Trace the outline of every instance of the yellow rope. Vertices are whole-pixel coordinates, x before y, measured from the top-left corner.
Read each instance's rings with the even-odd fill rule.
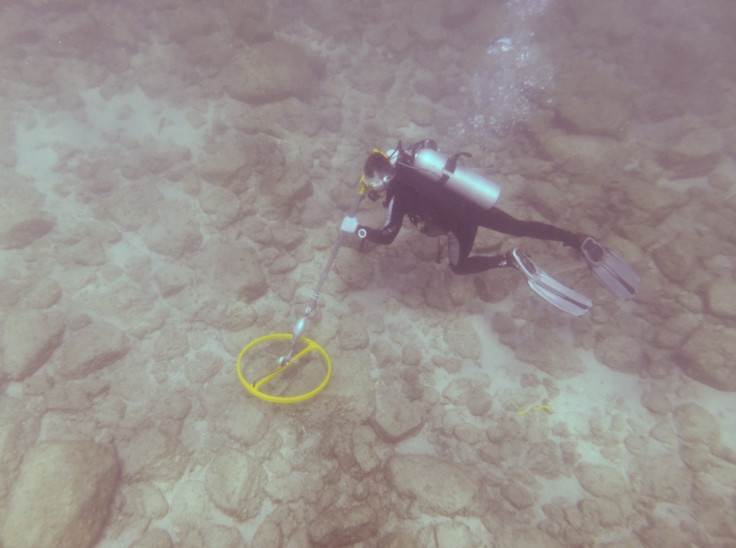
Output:
[[[551,414],[554,412],[554,408],[551,406],[545,403],[541,404],[534,405],[526,409],[516,412],[517,415],[522,416],[526,414],[531,411],[545,411]]]

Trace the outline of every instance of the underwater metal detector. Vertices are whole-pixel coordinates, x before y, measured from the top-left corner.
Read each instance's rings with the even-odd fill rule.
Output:
[[[308,320],[315,312],[321,289],[326,280],[347,232],[340,230],[336,243],[314,290],[309,303],[302,317],[295,322],[292,333],[280,333],[263,336],[253,341],[243,348],[238,357],[236,367],[239,378],[245,389],[253,395],[266,401],[277,403],[294,403],[304,401],[318,394],[326,385],[331,375],[332,366],[327,352],[317,343],[304,337]],[[292,380],[289,387],[296,385],[297,395],[278,395],[261,391],[265,384],[279,376],[293,365],[315,358],[324,364],[325,374],[314,388],[304,388],[301,384],[307,380]],[[280,350],[286,348],[286,353],[278,358],[276,369],[260,377],[257,381],[252,383],[246,380],[241,367],[243,356],[248,353],[251,360],[261,358],[257,354],[263,344],[269,344],[265,349],[265,354],[271,353],[271,344]],[[359,195],[348,215],[354,218],[366,193],[366,187],[361,178],[361,187]],[[315,383],[307,383],[311,387]]]

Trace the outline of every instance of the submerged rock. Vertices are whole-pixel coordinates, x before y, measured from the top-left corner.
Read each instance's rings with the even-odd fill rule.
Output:
[[[557,332],[543,327],[529,324],[524,330],[520,330],[510,335],[502,337],[503,342],[512,346],[516,357],[520,360],[531,364],[558,380],[574,377],[585,371],[585,367],[581,359],[570,346],[569,342]]]
[[[421,428],[424,422],[424,412],[421,404],[417,401],[409,402],[394,398],[384,398],[377,407],[372,423],[374,429],[379,437],[385,441],[395,443],[416,434]]]
[[[626,373],[636,373],[644,368],[645,360],[645,356],[636,338],[629,336],[615,333],[613,334],[598,335],[594,349],[594,354],[597,360],[612,369]]]
[[[72,334],[62,346],[62,358],[59,373],[63,378],[78,379],[109,366],[126,355],[129,350],[129,341],[125,333],[111,324],[104,322],[96,322]]]
[[[470,360],[478,360],[481,356],[481,345],[479,336],[471,320],[467,318],[460,318],[447,325],[444,331],[443,337],[451,353],[462,358]]]
[[[188,253],[195,252],[200,246],[203,240],[203,236],[197,223],[192,221],[190,212],[184,210],[174,211],[173,210],[162,215],[162,220],[143,234],[143,239],[150,250],[170,258],[177,259]]]
[[[736,361],[736,334],[731,330],[723,329],[713,326],[705,326],[694,332],[682,347],[681,352],[683,369],[684,373],[696,380],[719,390],[730,392],[736,391],[736,369],[733,365]]]
[[[31,186],[29,181],[14,174],[3,173],[2,192],[2,204],[0,208],[0,249],[15,249],[25,247],[48,233],[54,226],[56,222],[54,216],[40,209],[44,201],[43,194]]]
[[[557,131],[550,131],[544,135],[541,143],[545,155],[563,168],[567,173],[589,175],[600,171],[601,158],[609,158],[615,153],[617,144],[615,140],[609,138],[586,135],[561,133]]]
[[[437,525],[435,529],[435,536],[438,548],[457,548],[463,546],[474,546],[471,529],[467,525],[461,522],[444,522]]]
[[[423,455],[394,455],[387,464],[387,473],[389,481],[398,492],[404,495],[415,498],[421,510],[427,513],[437,515],[453,516],[467,509],[470,505],[478,489],[477,481],[464,467],[432,457]]]
[[[210,287],[218,287],[221,293],[248,303],[254,301],[268,290],[268,281],[261,265],[256,259],[257,249],[234,242],[214,242],[203,248],[189,264],[201,279],[203,283]]]
[[[560,125],[578,134],[599,135],[618,137],[622,135],[636,109],[635,94],[625,81],[606,65],[579,62],[567,66],[556,75],[553,93],[553,103]]]
[[[259,514],[264,496],[263,486],[266,480],[266,472],[260,464],[245,454],[232,450],[227,450],[220,453],[208,466],[205,478],[205,487],[210,498],[215,505],[226,514],[240,521],[252,519]]]
[[[729,280],[717,280],[708,287],[707,298],[707,303],[709,311],[714,315],[724,318],[731,319],[736,319],[736,282]]]
[[[6,548],[87,548],[92,546],[99,538],[108,516],[110,507],[120,476],[120,465],[114,447],[91,442],[40,443],[31,449],[24,459],[18,479],[14,487],[2,531],[2,540]]]
[[[640,457],[637,459],[638,471],[632,482],[641,496],[649,498],[659,502],[665,502],[673,504],[684,504],[690,494],[692,485],[692,474],[683,464],[679,457],[674,455]]]
[[[595,496],[613,499],[617,499],[625,494],[627,489],[627,482],[620,472],[611,466],[582,463],[576,467],[575,474],[580,484],[586,491]]]
[[[123,462],[123,476],[128,481],[144,481],[148,480],[165,481],[172,481],[180,478],[186,465],[185,451],[175,434],[163,430],[154,426],[137,428],[130,439],[125,444],[120,446],[120,451]]]
[[[369,504],[362,504],[346,510],[331,508],[319,515],[309,526],[309,539],[318,546],[339,547],[351,545],[372,538],[376,534],[378,527],[378,517]]]
[[[512,481],[501,488],[501,494],[512,506],[518,510],[522,510],[531,507],[534,503],[534,496],[523,486],[517,482]]]
[[[61,318],[49,315],[39,310],[11,311],[6,317],[3,328],[2,345],[4,357],[2,370],[7,373],[11,380],[22,381],[43,366],[57,347],[61,344],[66,325]]]
[[[259,526],[254,536],[251,544],[252,548],[273,548],[282,546],[283,536],[281,529],[274,521],[266,521]]]
[[[695,128],[681,137],[674,144],[659,152],[657,158],[659,164],[679,178],[693,177],[707,174],[714,169],[720,160],[724,146],[723,137],[718,129],[709,127]]]
[[[273,40],[262,44],[254,44],[237,54],[230,65],[225,70],[227,74],[224,87],[228,94],[235,99],[252,104],[260,104],[278,101],[293,97],[301,98],[307,95],[315,80],[315,75],[310,63],[311,59],[301,48],[281,40]]]
[[[173,548],[174,545],[169,533],[161,529],[153,529],[149,530],[135,542],[127,548]]]
[[[685,281],[695,266],[695,255],[690,242],[683,242],[682,237],[675,241],[666,243],[656,248],[653,253],[653,258],[655,263],[662,274],[670,281],[676,283],[681,283]]]
[[[709,447],[715,447],[719,444],[721,435],[720,426],[716,418],[702,407],[694,403],[687,403],[676,408],[673,415],[678,436],[683,442],[690,443],[702,443]]]
[[[495,540],[495,545],[499,548],[515,548],[519,547],[530,548],[562,548],[563,545],[550,535],[538,529],[530,528],[524,528],[526,529],[502,530]]]

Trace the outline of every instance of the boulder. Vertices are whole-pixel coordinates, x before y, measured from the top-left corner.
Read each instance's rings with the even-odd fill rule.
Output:
[[[172,208],[164,214],[157,224],[144,233],[143,238],[148,248],[152,251],[173,259],[178,259],[183,255],[197,250],[202,243],[203,237],[197,223],[192,220],[192,212]]]
[[[559,542],[553,537],[546,533],[536,528],[512,529],[502,529],[495,539],[495,546],[498,548],[515,548],[519,547],[530,548],[563,548],[563,544]]]
[[[260,525],[256,531],[251,544],[251,548],[281,548],[283,541],[283,534],[278,524],[273,521],[266,521]]]
[[[556,76],[552,97],[556,115],[562,126],[579,134],[598,135],[617,137],[621,135],[636,109],[635,95],[623,80],[609,66],[587,62],[580,62],[576,62],[569,65]]]
[[[205,213],[209,215],[209,221],[218,229],[222,229],[236,221],[241,215],[240,204],[237,195],[232,190],[215,185],[208,185],[203,183],[203,188],[199,196],[199,202],[200,206]]]
[[[475,327],[469,318],[459,318],[447,325],[444,331],[444,339],[450,351],[458,357],[470,360],[478,360],[481,356],[481,342]]]
[[[520,510],[533,506],[535,501],[533,495],[523,486],[517,482],[512,481],[505,485],[501,489],[501,494],[515,509]]]
[[[365,321],[362,316],[352,315],[341,317],[338,332],[338,338],[340,347],[343,351],[352,352],[363,350],[369,346],[370,340],[369,334],[365,327]]]
[[[220,6],[226,12],[229,26],[234,29],[237,33],[238,38],[245,40],[248,44],[264,41],[271,37],[273,31],[268,21],[269,17],[269,4],[267,0],[254,0],[246,3],[226,3]]]
[[[575,474],[578,481],[585,491],[593,495],[612,499],[616,499],[626,494],[628,483],[621,473],[611,466],[585,463],[581,463],[575,469]]]
[[[61,365],[59,369],[60,376],[70,379],[79,379],[113,364],[127,354],[129,350],[129,340],[125,333],[111,324],[104,322],[95,322],[69,336],[62,346],[61,351]]]
[[[338,255],[338,259],[335,264],[335,270],[340,277],[350,289],[359,290],[365,289],[371,282],[374,276],[374,270],[373,261],[366,254],[353,251],[349,249],[345,249]]]
[[[410,121],[417,126],[422,127],[431,127],[437,118],[437,111],[435,106],[428,100],[421,98],[416,98],[407,105],[406,113]]]
[[[227,548],[239,548],[245,546],[253,546],[246,543],[241,532],[235,527],[215,523],[211,523],[201,527],[201,541],[196,538],[197,542],[193,542],[191,546],[203,546]],[[183,543],[178,546],[186,545]]]
[[[154,274],[154,279],[161,295],[164,297],[169,297],[176,294],[185,288],[191,285],[195,282],[196,278],[195,272],[190,268],[183,265],[175,264],[163,264]]]
[[[257,259],[257,252],[254,248],[246,247],[239,242],[212,242],[201,250],[189,265],[196,271],[201,278],[201,282],[210,287],[217,287],[220,294],[249,303],[261,296],[268,290],[268,282],[262,266]]]
[[[438,548],[457,548],[467,546],[472,546],[476,545],[473,541],[473,536],[469,527],[465,524],[461,522],[444,522],[437,525],[435,529],[435,536]]]
[[[677,505],[684,504],[689,497],[692,485],[692,474],[683,464],[679,457],[675,455],[659,455],[637,457],[638,473],[632,477],[632,482],[640,496],[644,496],[659,502],[664,502]]]
[[[263,440],[269,430],[269,421],[267,416],[255,405],[246,405],[244,400],[237,400],[236,404],[230,407],[221,422],[222,429],[234,440],[247,446],[249,446]]]
[[[634,102],[619,98],[614,98],[604,95],[596,95],[582,98],[573,94],[565,97],[559,97],[559,103],[556,108],[556,112],[565,125],[577,132],[593,135],[617,136],[622,133],[634,110]]]
[[[56,221],[54,217],[40,208],[44,201],[44,195],[34,188],[29,180],[14,174],[2,173],[2,205],[0,205],[0,249],[15,249],[25,247],[46,234],[54,227]]]
[[[713,282],[709,285],[706,298],[709,312],[714,315],[726,319],[736,319],[736,281],[721,279]]]
[[[205,484],[206,490],[213,504],[226,514],[240,521],[245,521],[255,518],[260,512],[264,497],[264,485],[267,479],[265,471],[261,465],[251,457],[243,453],[228,449],[220,452],[208,466],[205,477]]]
[[[169,533],[161,529],[151,529],[145,533],[136,541],[130,544],[128,548],[174,548],[174,545]]]
[[[733,365],[736,361],[736,331],[727,329],[722,329],[716,326],[704,326],[695,331],[687,340],[681,348],[681,360],[683,372],[694,379],[721,391],[736,392],[736,369]]]
[[[178,7],[175,3],[162,22],[163,26],[168,30],[170,36],[176,43],[183,44],[193,41],[201,37],[213,34],[218,28],[218,23],[215,10],[197,9],[196,4],[181,3]]]
[[[52,279],[44,278],[39,280],[27,297],[27,301],[28,307],[38,309],[47,309],[51,307],[59,301],[62,295],[62,291],[61,287],[57,281]]]
[[[690,241],[679,238],[664,244],[656,248],[653,253],[653,258],[656,265],[660,271],[669,281],[680,284],[686,280],[695,266],[695,259],[696,255]]]
[[[387,92],[394,84],[396,80],[396,76],[394,72],[386,69],[385,61],[377,56],[370,56],[353,65],[350,70],[346,72],[345,76],[349,79],[349,85],[364,92],[365,93],[371,95]]]
[[[413,4],[411,10],[411,15],[406,18],[407,30],[414,37],[424,46],[429,49],[436,48],[448,41],[448,32],[443,26],[443,12],[442,7],[444,3],[438,0],[430,0],[421,4]]]
[[[173,481],[180,478],[187,463],[184,448],[175,433],[168,432],[154,426],[143,426],[136,429],[131,438],[124,444],[120,446],[120,452],[123,463],[123,476],[128,481],[144,481],[148,480],[163,481]]]
[[[702,407],[694,403],[687,403],[676,407],[673,416],[678,437],[684,442],[691,443],[695,443],[699,442],[711,447],[715,447],[719,445],[721,433],[720,425],[717,419]]]
[[[465,26],[471,27],[478,22],[478,18],[482,16],[482,11],[486,6],[473,0],[457,0],[451,3],[440,2],[438,7],[440,11],[441,15],[439,19],[442,26],[450,30],[455,29],[457,30]],[[464,31],[460,31],[468,40],[472,39],[472,34],[468,35]]]
[[[402,455],[398,454],[391,457],[387,464],[387,474],[389,482],[399,493],[416,499],[419,507],[423,512],[434,515],[454,516],[463,511],[467,511],[478,489],[478,483],[475,477],[464,467],[426,455]]]
[[[258,152],[260,140],[246,135],[240,135],[234,138],[221,141],[213,141],[210,146],[205,147],[197,164],[197,173],[206,182],[219,187],[232,187],[231,191],[236,195],[244,191],[238,185],[249,178],[248,177],[261,162]],[[221,207],[220,201],[225,197],[225,193],[219,193],[204,184],[200,197],[200,205],[205,213],[211,213],[217,208]]]
[[[546,156],[568,173],[584,175],[594,175],[601,172],[601,159],[613,157],[618,143],[612,139],[587,135],[570,134],[552,131],[544,134],[540,143]]]
[[[560,476],[563,472],[563,464],[560,455],[561,451],[553,440],[548,439],[540,442],[531,444],[528,449],[524,458],[524,465],[533,473],[548,479],[554,479]]]
[[[414,537],[406,533],[391,532],[384,535],[380,538],[378,545],[381,548],[417,548],[419,545],[418,540]]]
[[[263,43],[253,44],[236,54],[229,66],[224,69],[225,75],[224,88],[232,98],[250,104],[260,104],[280,101],[290,97],[303,98],[307,96],[316,79],[312,66],[312,59],[303,49],[285,41],[276,39]]]
[[[528,324],[523,328],[509,335],[502,336],[502,342],[512,347],[516,356],[520,360],[531,364],[558,380],[569,378],[585,372],[585,367],[581,359],[571,348],[569,342],[556,331],[539,326]]]
[[[120,465],[114,447],[89,441],[40,443],[32,448],[26,455],[12,493],[2,529],[2,540],[6,548],[87,548],[93,546],[99,539],[107,519],[120,476]]]
[[[123,507],[120,514],[145,517],[147,519],[159,520],[165,517],[169,511],[169,504],[160,489],[152,482],[138,482],[132,485],[128,484],[122,489],[123,501]]]
[[[683,135],[672,145],[661,151],[657,155],[657,160],[660,165],[673,173],[675,177],[684,178],[706,175],[716,167],[720,160],[724,147],[724,141],[720,130],[713,127],[694,128]]]
[[[417,433],[421,428],[424,422],[424,412],[421,404],[416,401],[409,402],[400,398],[385,398],[380,398],[372,421],[372,425],[377,435],[382,439],[390,443],[396,443]]]
[[[353,457],[363,473],[367,474],[373,471],[380,465],[381,461],[372,445],[364,442],[354,441],[353,446]]]
[[[378,529],[378,517],[369,504],[361,504],[348,509],[330,508],[322,513],[309,525],[308,532],[310,541],[318,546],[337,547],[352,545],[374,537]]]
[[[61,317],[48,314],[38,310],[16,310],[8,312],[3,327],[2,340],[3,356],[3,370],[12,381],[21,381],[28,377],[44,365],[54,351],[61,344],[65,330],[65,324]]]
[[[614,370],[626,373],[636,373],[642,370],[645,365],[645,357],[642,349],[639,344],[638,340],[633,337],[617,333],[611,333],[596,337],[596,343],[594,347],[594,354],[597,360]]]
[[[679,548],[684,548],[696,545],[693,538],[692,534],[679,524],[672,526],[662,523],[657,523],[636,532],[637,537],[644,548],[660,548],[665,546]]]
[[[199,528],[204,524],[213,522],[213,507],[204,485],[200,478],[196,480],[186,479],[177,483],[168,497],[170,502],[167,520],[173,530],[187,531],[186,535],[179,533],[179,538],[186,537],[190,542],[189,546],[212,546],[203,542],[197,543],[193,540],[200,540],[201,532]]]
[[[641,403],[646,409],[652,413],[660,415],[664,415],[672,411],[672,405],[666,392],[662,390],[655,389],[653,390],[643,392],[640,399]]]
[[[139,183],[119,185],[113,188],[108,198],[100,204],[95,204],[100,218],[109,218],[124,229],[128,231],[136,231],[142,226],[151,226],[157,223],[165,199],[160,189],[145,179]]]
[[[212,547],[225,548],[240,548],[246,546],[250,548],[251,544],[247,544],[241,532],[235,527],[214,523],[209,523],[200,516],[196,516],[187,522],[175,528],[177,530],[179,541],[176,547],[185,548]]]

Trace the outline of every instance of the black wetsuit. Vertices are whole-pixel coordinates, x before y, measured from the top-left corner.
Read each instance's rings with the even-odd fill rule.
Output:
[[[383,229],[374,229],[362,226],[369,241],[386,245],[392,243],[400,230],[404,216],[408,216],[412,223],[429,236],[448,235],[449,260],[452,271],[457,274],[470,274],[510,265],[505,255],[469,257],[479,226],[514,236],[560,241],[573,247],[578,245],[579,235],[541,222],[518,220],[496,207],[485,210],[422,174],[412,167],[413,153],[403,151],[396,164],[396,173],[388,187],[384,206],[388,208],[389,216]]]

